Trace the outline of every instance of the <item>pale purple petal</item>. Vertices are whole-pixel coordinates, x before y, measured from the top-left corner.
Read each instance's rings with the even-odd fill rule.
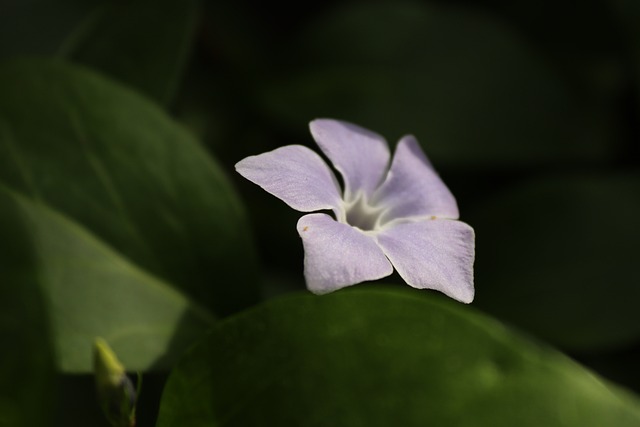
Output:
[[[474,251],[474,232],[472,228],[463,222],[452,220],[441,220],[437,219],[418,222],[400,224],[378,234],[377,239],[384,252],[400,275],[410,286],[421,289],[434,289],[442,292],[448,296],[465,303],[470,303],[474,297],[473,273]]]
[[[457,204],[454,197],[438,175],[413,136],[405,136],[398,143],[389,173],[385,181],[375,193],[372,202],[380,206],[390,207],[383,215],[381,219],[382,223],[401,218],[434,216],[440,218],[458,219],[459,214]]]
[[[304,272],[308,289],[317,294],[322,294],[365,281],[375,280],[390,275],[393,271],[393,267],[373,238],[358,231],[350,226],[336,221],[327,214],[310,214],[304,216],[298,221],[297,228],[303,242],[305,255],[304,262]]]
[[[308,212],[327,209],[333,209],[336,213],[340,210],[342,205],[339,186],[333,172],[317,153],[306,147],[299,145],[290,145],[262,154],[248,157],[235,164],[236,171],[244,177],[285,202],[294,209],[304,212]]]
[[[354,201],[361,190],[368,198],[382,181],[387,169],[390,155],[387,143],[383,137],[375,133],[355,125],[345,122],[329,119],[318,119],[310,122],[310,130],[315,140],[326,156],[330,159],[334,166],[343,176],[345,183],[345,200],[349,202]]]

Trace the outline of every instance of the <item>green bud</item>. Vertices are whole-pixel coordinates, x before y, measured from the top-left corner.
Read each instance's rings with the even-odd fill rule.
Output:
[[[101,338],[97,338],[94,342],[94,371],[98,400],[107,418],[113,427],[135,427],[135,410],[137,395],[137,391],[129,378],[126,374],[124,367],[118,359],[113,351],[105,340]]]

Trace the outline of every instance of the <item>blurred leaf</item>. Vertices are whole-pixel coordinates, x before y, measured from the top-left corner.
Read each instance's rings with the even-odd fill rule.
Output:
[[[3,348],[0,360],[0,427],[25,427],[49,425],[53,408],[54,358],[47,313],[43,295],[38,282],[38,272],[29,268],[33,261],[33,253],[32,242],[28,241],[29,232],[22,224],[17,207],[0,202],[0,271],[2,275],[0,282],[0,340]],[[4,193],[0,193],[1,200]]]
[[[153,104],[134,93],[85,69],[60,62],[42,61],[17,61],[0,68],[0,172],[0,181],[17,192],[47,205],[86,228],[125,258],[151,274],[186,291],[191,296],[221,315],[236,311],[257,301],[258,295],[255,285],[255,256],[243,209],[222,170],[191,137]]]
[[[64,47],[64,54],[74,61],[91,66],[133,87],[164,105],[168,105],[172,99],[177,88],[190,50],[195,26],[198,7],[198,0],[113,0],[99,9],[70,36]]]
[[[431,294],[405,290],[374,290],[358,288],[321,297],[305,295],[273,300],[251,311],[219,323],[208,337],[180,362],[170,376],[161,404],[158,427],[290,425],[301,426],[492,426],[636,426],[640,420],[638,401],[626,395],[618,395],[593,375],[557,352],[528,342],[507,330],[500,324],[465,307]]]
[[[266,113],[291,127],[317,117],[326,116],[349,120],[375,130],[394,140],[407,133],[415,133],[435,163],[476,168],[498,167],[515,168],[559,161],[594,161],[610,154],[607,116],[597,115],[576,101],[560,77],[520,35],[498,19],[469,8],[449,8],[415,2],[378,2],[373,4],[339,4],[332,13],[321,17],[291,45],[283,49],[292,59],[283,63],[263,92],[261,100]]]
[[[612,352],[603,352],[596,354],[580,355],[580,361],[607,378],[632,390],[636,393],[640,393],[640,371],[637,367],[637,362],[640,358],[640,340],[634,346],[622,348]]]
[[[640,317],[638,313],[640,273],[638,269],[638,243],[640,239],[640,228],[636,225],[640,216],[640,175],[599,177],[577,176],[547,178],[519,185],[490,200],[465,217],[477,232],[476,289],[476,304],[489,312],[567,350],[593,350],[624,345],[640,338]]]
[[[30,249],[18,258],[3,279],[10,286],[19,286],[21,277],[31,277],[33,284],[43,289],[49,308],[49,321],[54,334],[58,366],[65,372],[92,372],[92,351],[94,339],[98,336],[107,338],[127,368],[133,370],[146,370],[152,368],[164,368],[206,329],[213,323],[213,316],[167,284],[143,271],[125,259],[82,227],[38,201],[34,202],[9,191],[0,189],[0,210],[15,211],[15,221],[1,224],[8,229],[18,226],[24,229],[25,237],[4,241],[3,246],[8,250],[28,244]]]
[[[89,15],[90,11],[105,1],[103,0],[2,0],[0,4],[0,58],[3,59],[20,55],[47,54],[53,54],[57,51],[62,40],[66,38],[70,31]]]

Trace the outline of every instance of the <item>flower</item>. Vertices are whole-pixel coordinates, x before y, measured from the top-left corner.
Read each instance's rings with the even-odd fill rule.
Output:
[[[300,218],[297,228],[305,250],[304,273],[308,289],[318,295],[366,281],[376,280],[390,275],[394,268],[409,285],[415,288],[437,290],[461,302],[470,303],[473,299],[474,230],[459,220],[458,208],[454,197],[435,171],[413,136],[404,136],[398,143],[390,166],[390,152],[386,141],[380,135],[350,123],[329,119],[317,119],[310,123],[311,134],[322,151],[342,176],[344,183],[343,193],[333,172],[319,155],[305,146],[291,144],[263,154],[245,158],[235,165],[237,172],[300,212],[333,211],[335,218],[325,213],[311,213]]]

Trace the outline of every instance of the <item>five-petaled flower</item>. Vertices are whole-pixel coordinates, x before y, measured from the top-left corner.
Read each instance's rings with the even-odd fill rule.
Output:
[[[422,289],[434,289],[464,303],[473,301],[474,230],[458,219],[458,208],[454,197],[435,171],[413,136],[405,136],[399,141],[391,165],[388,145],[382,136],[352,124],[330,119],[319,119],[310,122],[310,130],[318,146],[342,176],[344,183],[343,193],[334,174],[319,155],[305,146],[291,144],[260,155],[247,157],[236,164],[236,170],[244,177],[299,211],[304,212],[331,210],[335,217],[322,213],[311,213],[300,218],[297,227],[305,250],[304,271],[308,289],[315,293],[322,294],[365,281],[376,280],[390,275],[394,268],[410,286]]]

